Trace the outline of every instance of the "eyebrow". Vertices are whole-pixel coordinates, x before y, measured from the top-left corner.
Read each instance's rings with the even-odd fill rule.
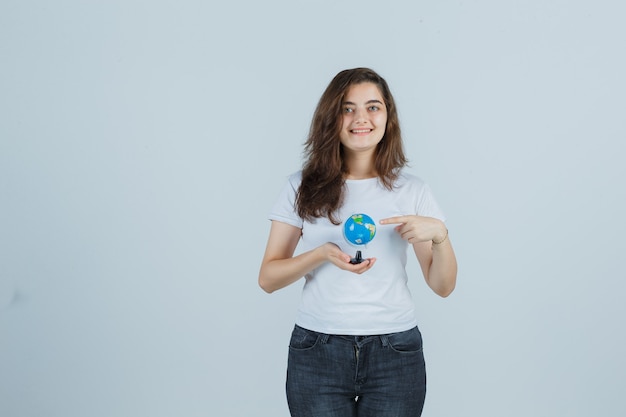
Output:
[[[374,99],[370,100],[369,100],[364,104],[370,104],[377,103],[382,105],[383,104],[380,100]],[[344,101],[343,104],[344,105],[356,105],[356,103],[348,101]]]

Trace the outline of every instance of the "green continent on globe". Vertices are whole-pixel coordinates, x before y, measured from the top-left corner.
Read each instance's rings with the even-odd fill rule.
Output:
[[[354,214],[356,215],[352,215],[351,217],[354,222],[360,225],[363,225],[363,215],[361,214]]]

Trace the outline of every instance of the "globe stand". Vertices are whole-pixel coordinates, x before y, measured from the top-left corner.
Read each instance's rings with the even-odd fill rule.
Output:
[[[362,254],[360,250],[358,250],[354,258],[351,258],[350,263],[353,264],[359,264],[363,262]]]

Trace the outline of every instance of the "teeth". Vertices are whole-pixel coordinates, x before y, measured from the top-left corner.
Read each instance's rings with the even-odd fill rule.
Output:
[[[367,133],[371,131],[371,129],[355,129],[351,131],[354,133]]]

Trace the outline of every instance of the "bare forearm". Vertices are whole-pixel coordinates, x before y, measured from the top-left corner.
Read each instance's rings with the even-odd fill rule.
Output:
[[[264,291],[271,293],[277,290],[285,287],[293,283],[301,278],[309,272],[324,263],[326,258],[323,252],[323,248],[320,247],[315,249],[290,258],[272,260],[263,263],[259,274],[259,284]]]
[[[427,278],[427,282],[429,286],[434,292],[442,297],[447,297],[454,289],[456,284],[457,268],[456,258],[451,244],[449,239],[446,240],[440,244],[432,244],[432,259]]]

